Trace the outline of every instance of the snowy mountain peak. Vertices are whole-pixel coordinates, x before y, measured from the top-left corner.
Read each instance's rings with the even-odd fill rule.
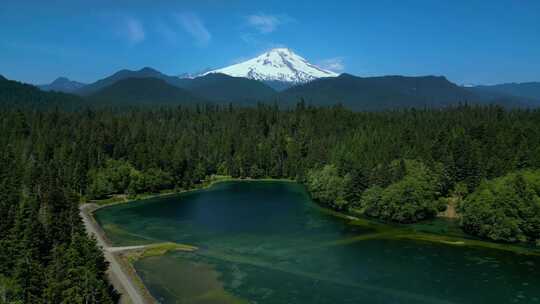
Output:
[[[204,75],[212,73],[221,73],[236,77],[241,77],[264,81],[276,81],[298,83],[303,83],[311,81],[318,78],[329,77],[337,77],[337,73],[327,70],[310,63],[305,59],[287,48],[275,48],[252,59],[220,69],[210,71],[203,74]]]

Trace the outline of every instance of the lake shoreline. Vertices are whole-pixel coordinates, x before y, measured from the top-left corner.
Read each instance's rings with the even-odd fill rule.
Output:
[[[110,198],[99,200],[92,200],[88,201],[99,206],[91,211],[94,212],[100,209],[113,206],[120,204],[132,203],[155,198],[163,198],[169,196],[174,196],[199,191],[207,190],[213,186],[220,183],[231,182],[288,182],[297,183],[295,180],[283,178],[263,178],[259,179],[249,178],[237,178],[226,176],[213,175],[207,180],[195,187],[190,189],[172,190],[167,190],[162,193],[149,193],[136,196],[133,198],[128,198],[123,194],[124,200],[115,200]]]
[[[236,180],[228,179],[206,184],[206,187],[183,192],[204,191],[188,196],[178,196],[153,200],[134,205],[122,206],[95,214],[116,245],[135,245],[143,243],[144,239],[124,237],[129,235],[138,236],[148,229],[148,239],[160,242],[168,241],[197,245],[200,249],[190,254],[157,252],[149,257],[142,253],[137,253],[134,260],[127,258],[139,279],[143,278],[147,290],[160,299],[182,296],[186,288],[165,284],[161,279],[177,277],[172,282],[186,276],[173,267],[174,259],[182,258],[195,259],[197,265],[221,265],[218,272],[224,272],[228,276],[225,284],[240,284],[237,267],[241,267],[241,273],[278,270],[281,275],[294,275],[299,281],[316,277],[318,271],[307,264],[297,269],[290,269],[282,254],[286,252],[349,252],[353,250],[363,250],[368,257],[370,253],[379,256],[376,247],[403,248],[404,252],[438,253],[430,257],[435,265],[452,266],[453,253],[467,252],[468,260],[464,265],[488,271],[493,271],[480,265],[486,263],[496,263],[496,259],[525,261],[520,264],[534,266],[537,258],[527,260],[540,254],[526,248],[453,237],[458,228],[450,229],[445,236],[438,229],[446,222],[441,220],[430,226],[432,223],[422,223],[420,227],[412,225],[406,227],[386,224],[350,214],[327,209],[311,200],[300,183],[290,184],[267,180],[273,184],[255,184],[258,180]],[[173,229],[172,222],[164,221],[163,231],[170,231],[160,237],[155,233],[161,229],[157,222],[161,215],[153,211],[163,209],[164,218],[176,218],[180,211],[197,210],[198,216],[204,211],[214,223],[216,216],[235,221],[237,213],[245,216],[247,222],[250,214],[256,217],[253,221],[270,232],[261,236],[268,236],[266,247],[259,247],[250,237],[239,238],[238,245],[233,240],[216,238],[216,243],[206,243],[206,236],[200,240],[192,237],[197,231],[191,230],[189,224],[185,227],[181,225]],[[273,233],[285,231],[299,233],[305,229],[319,229],[321,223],[333,223],[331,227],[338,227],[336,235],[323,240],[315,238],[296,247],[291,243],[284,243],[282,249],[272,250]],[[279,227],[272,226],[273,221],[266,218],[282,213],[318,218],[315,222],[298,221],[299,225],[288,226],[287,222],[280,222]],[[290,193],[297,199],[305,203],[300,209],[295,209],[296,204],[286,204],[281,211],[264,202],[281,202],[279,193]],[[379,260],[380,264],[404,262],[402,258],[383,251],[388,256]],[[124,232],[112,228],[114,223],[124,223],[131,226]],[[262,213],[253,213],[245,211],[252,206],[256,208],[271,208]],[[231,193],[230,205],[222,205],[222,198]],[[245,196],[251,191],[262,191],[262,196]],[[258,230],[244,230],[243,233],[264,233]],[[231,292],[240,297],[247,296],[242,291]],[[207,188],[220,183],[226,184],[205,191]],[[422,229],[432,230],[439,233],[423,233]],[[252,203],[261,200],[260,207],[255,207]],[[198,292],[212,294],[201,287]],[[321,230],[322,234],[329,233],[334,230]],[[330,269],[342,264],[329,264]],[[166,274],[159,274],[162,266]],[[274,268],[276,259],[280,266]],[[278,286],[269,287],[279,291]],[[144,217],[150,217],[149,221],[145,222]],[[181,223],[187,219],[179,217]],[[229,206],[235,211],[228,212]],[[206,221],[200,223],[206,225],[210,222]],[[416,290],[413,294],[423,294]],[[204,281],[205,276],[197,277]],[[133,217],[134,213],[141,218]],[[200,201],[204,196],[208,199]],[[262,269],[255,271],[253,267]]]
[[[395,239],[406,239],[414,241],[419,241],[437,243],[453,246],[465,246],[480,247],[513,252],[517,254],[535,255],[540,257],[540,249],[518,244],[502,243],[478,238],[460,231],[459,235],[443,232],[427,231],[419,227],[433,224],[437,218],[432,220],[424,221],[413,224],[403,224],[385,223],[377,220],[352,213],[333,210],[313,201],[314,204],[322,211],[342,219],[348,220],[350,225],[365,225],[377,227],[383,230],[393,230],[397,233]],[[101,204],[91,212],[94,219],[93,213],[100,209],[122,204],[138,202],[149,199],[188,194],[194,192],[207,190],[220,183],[233,182],[285,182],[302,184],[294,180],[282,178],[263,178],[259,179],[249,178],[236,178],[228,176],[220,176],[214,175],[195,188],[157,194],[151,194],[122,201]],[[446,219],[450,222],[454,219]],[[450,225],[442,228],[450,228]]]
[[[273,179],[269,178],[261,179],[244,179],[228,177],[219,177],[202,184],[202,186],[192,189],[155,194],[144,195],[140,197],[120,201],[102,202],[110,199],[99,201],[91,201],[80,206],[80,213],[86,228],[88,234],[93,235],[98,243],[106,259],[109,263],[109,279],[117,291],[123,296],[129,296],[129,301],[121,297],[119,303],[133,303],[137,304],[150,303],[159,303],[152,295],[137,272],[133,264],[136,259],[145,257],[145,252],[143,251],[140,258],[134,253],[111,252],[107,249],[113,245],[95,216],[95,212],[101,209],[112,207],[117,205],[137,202],[149,199],[180,195],[208,189],[217,184],[227,182],[294,182],[296,181],[285,179]],[[158,254],[165,254],[170,250],[164,250]],[[177,246],[190,246],[184,245],[173,243]]]
[[[499,243],[472,238],[467,235],[457,236],[442,232],[427,232],[417,227],[424,225],[429,225],[434,222],[424,222],[407,226],[384,223],[351,213],[345,213],[327,208],[313,201],[317,209],[324,213],[343,220],[349,225],[356,225],[374,228],[373,237],[378,239],[399,240],[406,240],[416,242],[422,242],[435,243],[448,246],[473,247],[504,251],[522,255],[540,256],[540,250],[512,244]],[[101,209],[123,204],[138,202],[149,199],[162,198],[181,195],[210,189],[217,184],[231,182],[278,182],[297,183],[296,181],[287,179],[246,179],[227,177],[219,177],[208,180],[196,188],[157,194],[145,195],[131,199],[101,204],[93,204],[93,208],[89,209],[86,213],[92,222],[98,227],[97,232],[106,246],[113,246],[95,217],[95,212]],[[109,253],[103,247],[104,255],[113,255],[111,263],[118,263],[130,281],[123,284],[130,284],[132,289],[139,290],[145,303],[157,303],[156,299],[153,297],[134,267],[133,253]],[[118,274],[110,280],[120,290],[125,291],[124,287],[119,284]],[[370,238],[365,237],[351,240],[355,242]],[[168,250],[160,253],[165,254]],[[143,254],[140,258],[145,258]]]

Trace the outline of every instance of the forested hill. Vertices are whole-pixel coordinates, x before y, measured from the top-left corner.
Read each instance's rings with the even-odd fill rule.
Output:
[[[16,108],[39,109],[50,109],[54,108],[71,109],[78,109],[83,107],[87,104],[84,99],[74,95],[57,92],[45,92],[34,86],[7,79],[0,75],[0,108]]]
[[[74,92],[79,95],[86,96],[94,94],[99,91],[103,89],[116,83],[116,82],[130,78],[154,78],[163,80],[169,84],[174,86],[178,86],[180,79],[176,77],[166,75],[156,70],[149,67],[146,67],[136,71],[124,69],[117,72],[109,76],[87,85],[80,88]]]
[[[479,104],[490,102],[473,93],[452,83],[443,77],[428,76],[420,77],[391,76],[373,77],[359,77],[348,74],[343,74],[338,77],[319,79],[306,84],[290,88],[280,93],[278,97],[281,103],[296,104],[301,98],[312,105],[331,105],[339,103],[350,109],[360,111],[366,111],[417,107],[442,108],[462,103]]]
[[[258,102],[273,102],[275,98],[276,92],[271,88],[262,82],[250,79],[238,77],[234,77],[223,74],[215,73],[192,79],[182,79],[179,86],[188,90],[197,96],[216,103],[233,103],[247,105],[254,105]]]
[[[484,85],[469,87],[467,89],[476,94],[492,100],[496,99],[501,100],[511,100],[520,101],[531,106],[540,106],[540,82],[528,82],[526,83],[510,83],[495,85]]]
[[[93,105],[101,105],[118,107],[135,106],[161,106],[194,105],[209,102],[201,98],[184,89],[173,86],[161,79],[153,78],[126,78],[118,81],[111,85],[106,87],[86,98],[91,101]]]

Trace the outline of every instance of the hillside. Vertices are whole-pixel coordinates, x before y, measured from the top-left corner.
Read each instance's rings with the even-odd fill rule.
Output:
[[[78,108],[84,105],[85,103],[83,99],[77,96],[58,92],[45,92],[34,86],[15,81],[9,80],[0,75],[0,107],[7,108],[21,108],[44,109],[57,107],[63,109],[71,109]]]
[[[85,86],[74,92],[80,95],[88,96],[93,94],[104,88],[109,86],[121,80],[132,78],[154,78],[163,80],[171,85],[178,86],[180,79],[176,77],[166,75],[154,69],[146,67],[139,70],[135,71],[125,69],[117,72],[112,75]]]
[[[246,104],[254,104],[259,101],[269,101],[273,99],[276,94],[274,90],[263,83],[259,81],[240,77],[234,77],[223,74],[215,73],[192,79],[181,79],[180,86],[188,90],[195,95],[214,102],[222,103],[226,102]]]
[[[93,104],[101,105],[120,106],[155,105],[187,105],[207,102],[201,98],[195,96],[188,91],[171,85],[161,79],[151,78],[128,78],[120,80],[109,86],[102,89],[89,97]]]
[[[288,104],[293,104],[302,99],[310,104],[327,106],[339,103],[353,110],[377,110],[414,107],[442,107],[454,104],[469,102],[470,103],[478,102],[479,98],[472,93],[450,82],[444,77],[427,76],[419,77],[389,76],[364,78],[342,73],[339,77],[319,79],[303,85],[292,87],[279,94],[279,101]]]
[[[529,82],[527,83],[510,83],[494,85],[484,85],[469,87],[468,89],[476,94],[493,99],[499,99],[503,98],[515,100],[515,101],[533,106],[540,106],[540,82]]]

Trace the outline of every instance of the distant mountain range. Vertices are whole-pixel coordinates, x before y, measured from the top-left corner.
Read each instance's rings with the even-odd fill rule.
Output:
[[[442,77],[431,76],[417,77],[393,76],[371,77],[359,77],[348,74],[343,74],[337,77],[320,78],[306,83],[293,86],[280,92],[276,91],[260,81],[214,73],[192,79],[169,76],[149,68],[136,71],[123,70],[89,85],[80,88],[74,92],[82,97],[66,94],[61,95],[63,100],[67,96],[79,104],[94,105],[124,106],[129,105],[188,105],[200,103],[231,103],[245,105],[254,105],[259,102],[276,103],[284,107],[291,107],[302,100],[309,104],[321,106],[329,106],[339,104],[356,111],[372,111],[416,107],[440,108],[461,103],[478,104],[494,103],[509,107],[535,107],[540,105],[540,98],[516,96],[483,87],[461,87]],[[60,92],[43,92],[32,86],[2,79],[2,83],[10,82],[11,90],[24,93],[15,96],[23,96],[24,103],[42,105],[59,97]],[[1,95],[7,90],[5,86],[0,88]],[[11,102],[15,102],[16,98],[11,97]]]
[[[483,85],[468,87],[468,89],[483,97],[495,99],[496,98],[501,99],[506,99],[511,98],[524,100],[526,103],[536,105],[540,104],[540,82],[526,82],[524,83],[510,83],[494,85]]]
[[[416,107],[425,107],[438,108],[464,103],[475,104],[498,104],[507,107],[540,107],[540,83],[514,83],[490,86],[459,86],[440,76],[407,77],[403,76],[361,77],[348,74],[339,75],[312,64],[289,49],[277,48],[252,59],[227,67],[206,72],[197,77],[181,77],[167,75],[149,67],[138,70],[122,70],[90,84],[85,84],[61,77],[50,84],[38,86],[43,90],[70,93],[83,97],[81,98],[72,95],[73,99],[84,100],[87,105],[97,104],[114,106],[135,105],[183,105],[199,103],[232,103],[244,105],[253,105],[259,102],[276,103],[284,107],[290,107],[302,100],[308,104],[323,106],[331,106],[339,103],[348,108],[359,111],[367,111]],[[29,89],[28,96],[36,96],[37,100],[47,100],[51,95],[37,94],[34,87],[17,83]]]
[[[54,91],[68,93],[72,93],[80,89],[85,86],[87,85],[85,84],[80,82],[69,80],[68,78],[64,77],[59,77],[51,83],[46,85],[38,85],[39,88],[45,91]]]
[[[157,79],[161,80],[169,86],[187,91],[199,101],[224,103],[225,102],[247,104],[259,101],[263,102],[271,99],[276,92],[265,84],[255,80],[245,78],[233,77],[222,74],[210,74],[195,78],[182,78],[166,75],[152,68],[146,67],[138,71],[126,70],[122,70],[110,76],[97,81],[72,92],[79,95],[93,97],[99,96],[101,101],[104,96],[111,95],[111,91],[101,92],[118,82],[123,80],[132,79],[127,82],[123,82],[123,89],[128,84],[142,84],[145,82],[137,82],[133,79]],[[138,104],[142,101],[140,96],[136,96],[136,90],[130,90]],[[157,99],[163,101],[160,92],[154,91]],[[143,94],[144,98],[148,98],[150,103],[153,100],[149,94]],[[127,98],[127,91],[121,97]],[[147,85],[152,86],[156,85],[156,82]],[[115,92],[121,88],[115,87]],[[166,89],[162,85],[161,89]],[[168,91],[173,91],[169,87]]]
[[[323,105],[327,106],[339,103],[353,110],[377,110],[416,107],[433,107],[437,108],[459,103],[474,103],[479,101],[473,93],[448,81],[446,78],[433,76],[419,77],[389,76],[364,78],[347,74],[343,74],[338,77],[332,78],[323,78],[298,86],[292,87],[284,91],[279,96],[281,102],[288,103],[294,103],[301,99],[310,104]]]

